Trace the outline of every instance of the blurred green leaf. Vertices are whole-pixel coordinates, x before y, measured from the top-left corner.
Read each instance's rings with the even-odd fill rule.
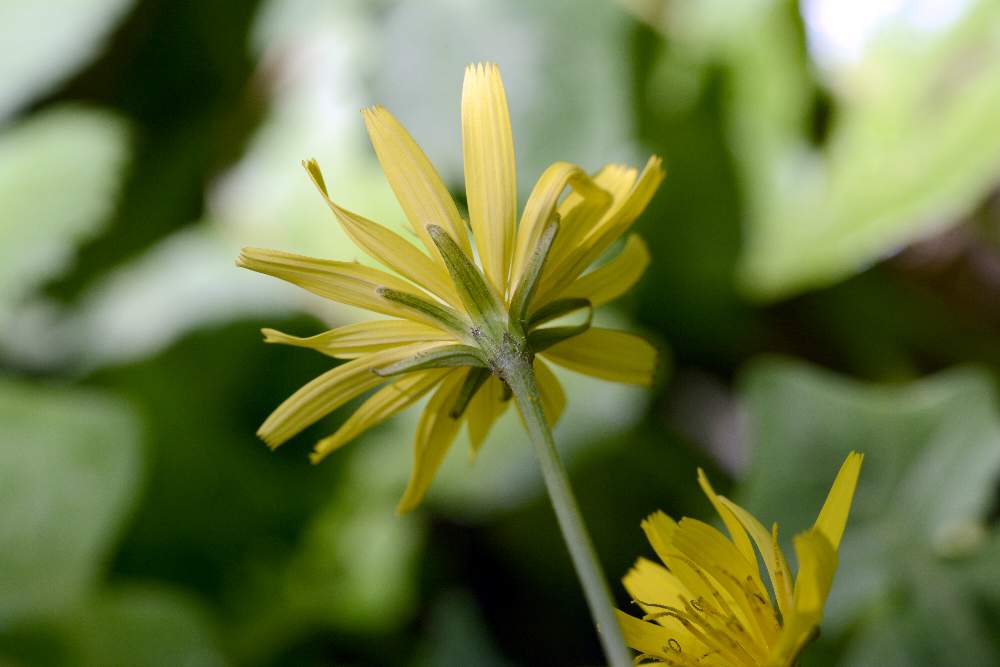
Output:
[[[64,270],[70,262],[77,245],[98,231],[113,209],[128,151],[126,126],[119,118],[107,112],[77,107],[62,107],[34,115],[0,133],[0,206],[4,220],[0,228],[0,312],[3,316],[43,280]]]
[[[155,462],[145,494],[115,562],[114,575],[171,582],[198,591],[218,607],[227,645],[240,664],[260,664],[294,642],[317,630],[359,634],[389,633],[408,620],[416,597],[416,570],[425,526],[419,516],[398,518],[393,511],[405,482],[381,469],[353,464],[354,455],[384,443],[405,454],[413,432],[400,432],[392,422],[317,467],[310,464],[306,453],[318,437],[332,431],[347,413],[345,408],[274,453],[254,436],[254,429],[280,401],[310,378],[331,367],[328,358],[299,349],[262,344],[257,321],[240,323],[192,334],[155,357],[136,364],[103,370],[92,379],[129,395],[149,421],[150,456]],[[267,321],[284,330],[303,331],[320,326],[313,320]]]
[[[343,467],[334,484],[335,492],[306,525],[295,549],[285,560],[254,569],[229,604],[238,611],[232,635],[237,656],[267,656],[314,631],[330,628],[362,636],[394,631],[409,619],[418,598],[414,575],[423,552],[424,515],[435,511],[463,522],[479,524],[538,498],[544,491],[527,437],[512,410],[498,424],[473,465],[468,460],[469,445],[464,435],[457,438],[421,512],[401,517],[393,512],[410,472],[415,424],[421,412],[415,407],[370,431],[321,466],[304,470],[308,477],[329,473],[330,465]],[[641,390],[558,371],[570,400],[558,437],[569,462],[606,452],[611,437],[632,426],[641,417]],[[312,435],[289,442],[287,456],[302,457]],[[303,361],[315,358],[298,350],[289,351]],[[270,348],[260,353],[270,358],[277,350]],[[347,415],[350,407],[338,411],[337,419]]]
[[[0,592],[0,622],[65,610],[79,604],[88,593],[122,519],[129,508],[138,485],[140,470],[139,428],[128,406],[100,393],[0,380]]]
[[[958,665],[995,665],[1000,655],[989,642],[990,630],[974,602],[975,597],[970,591],[956,586],[956,578],[939,567],[921,569],[912,589],[903,597],[880,605],[859,619],[856,637],[838,664],[844,667],[920,666]]]
[[[400,517],[393,511],[406,483],[412,463],[412,445],[419,409],[414,407],[364,435],[334,457],[346,467],[336,484],[337,492],[309,523],[294,554],[283,564],[271,564],[267,571],[257,572],[248,595],[240,597],[234,606],[246,612],[237,635],[240,655],[265,655],[312,628],[330,628],[362,634],[391,631],[407,619],[417,600],[416,583],[413,578],[419,558],[423,555],[424,515],[431,512],[480,525],[539,498],[543,491],[533,452],[513,409],[498,423],[473,464],[468,460],[469,445],[464,432],[456,439],[421,511]],[[557,437],[570,467],[579,459],[607,454],[614,436],[633,425],[642,413],[637,403],[640,390],[557,370],[570,399]],[[298,457],[305,442],[291,443]],[[545,504],[546,519],[552,510]]]
[[[738,271],[739,284],[754,298],[771,300],[831,284],[968,214],[989,192],[1000,172],[1000,121],[994,111],[1000,103],[1000,5],[990,0],[972,0],[954,11],[954,20],[939,19],[935,25],[923,25],[911,17],[905,2],[885,9],[884,24],[859,40],[863,57],[826,71],[816,66],[817,46],[805,43],[798,3],[776,0],[735,3],[667,0],[629,0],[637,15],[669,35],[674,60],[689,65],[721,64],[727,74],[726,123],[743,190],[745,243]],[[805,26],[818,33],[838,30],[836,25]]]
[[[284,558],[311,516],[325,503],[340,474],[337,465],[311,466],[304,452],[289,447],[273,453],[255,437],[254,430],[273,407],[310,377],[327,368],[323,359],[260,343],[259,322],[243,322],[193,334],[159,355],[137,364],[105,369],[89,380],[128,396],[145,417],[151,461],[148,484],[115,562],[115,574],[141,579],[158,578],[199,590],[212,599],[240,583],[233,573],[256,561],[270,565],[272,560]],[[268,323],[293,329],[303,322],[273,321]]]
[[[973,3],[957,23],[934,32],[899,22],[882,33],[869,47],[866,58],[832,83],[833,117],[828,139],[818,152],[810,144],[810,83],[788,69],[790,60],[801,59],[792,14],[774,8],[762,10],[758,26],[769,37],[746,41],[739,32],[729,50],[734,89],[730,113],[733,138],[746,182],[748,198],[747,241],[741,268],[742,285],[755,297],[774,298],[837,281],[910,242],[959,219],[977,205],[993,185],[1000,166],[1000,88],[1000,6],[990,0]],[[792,95],[776,95],[776,91],[798,91]]]
[[[260,0],[217,0],[213,2],[162,2],[158,0],[137,0],[135,10],[114,34],[105,53],[55,96],[59,100],[84,100],[113,110],[128,120],[131,131],[131,169],[109,225],[79,249],[72,268],[46,284],[46,294],[61,303],[71,302],[95,284],[109,269],[116,268],[157,241],[203,217],[211,201],[209,186],[244,149],[245,143],[267,105],[258,93],[269,74],[251,79],[256,64],[246,45],[248,26]]]
[[[51,0],[41,3],[30,0],[6,0],[0,4],[0,121],[34,96],[42,93],[83,64],[94,55],[101,42],[131,3],[130,0]]]
[[[967,563],[962,572],[967,587],[977,596],[988,602],[992,606],[996,613],[1000,615],[1000,576],[997,576],[997,569],[1000,562],[1000,531],[993,531],[992,536],[986,546]]]
[[[744,394],[750,417],[753,465],[742,492],[748,506],[766,522],[778,520],[786,538],[808,527],[815,518],[840,463],[850,450],[863,451],[865,460],[848,528],[840,552],[840,569],[827,609],[825,626],[838,633],[851,622],[893,624],[872,633],[915,632],[937,613],[948,618],[935,624],[935,636],[922,639],[923,648],[904,652],[912,661],[924,656],[941,656],[923,664],[985,664],[982,659],[991,649],[984,645],[977,618],[955,592],[963,564],[986,546],[985,525],[1000,467],[1000,424],[992,378],[976,369],[955,370],[905,386],[870,386],[791,361],[769,360],[754,365],[744,377]],[[851,656],[869,655],[868,650],[851,650],[846,664],[872,664]],[[913,615],[914,628],[906,628],[911,620],[897,618],[904,612]],[[1000,562],[994,562],[993,571],[1000,577]],[[953,646],[951,654],[941,653],[946,646]]]
[[[429,632],[422,646],[418,647],[413,667],[464,667],[468,665],[476,665],[480,667],[508,667],[511,663],[502,657],[495,646],[474,599],[466,591],[450,591],[439,595],[431,611],[429,622]]]
[[[379,55],[374,68],[375,99],[401,119],[449,183],[460,189],[463,179],[460,114],[460,98],[464,66],[482,60],[497,62],[502,69],[515,141],[519,189],[522,202],[543,170],[555,160],[568,160],[594,171],[607,162],[645,160],[646,156],[630,145],[630,119],[627,107],[629,78],[621,52],[621,40],[627,27],[626,16],[611,3],[591,0],[557,0],[541,3],[524,0],[502,3],[471,3],[458,0],[412,0],[392,5],[374,37],[378,40],[371,53]]]
[[[335,499],[315,517],[307,528],[299,551],[290,562],[286,580],[288,594],[295,605],[311,610],[314,617],[337,627],[353,631],[390,628],[399,624],[414,602],[416,591],[414,576],[424,526],[419,517],[401,518],[394,513],[397,497],[367,493],[364,481],[347,479]]]
[[[252,573],[234,599],[240,610],[231,634],[236,653],[245,660],[257,661],[317,630],[330,630],[357,635],[374,635],[396,631],[409,618],[417,599],[416,570],[421,554],[425,525],[419,516],[399,517],[394,512],[397,496],[367,485],[366,480],[348,476],[338,484],[338,492],[315,516],[305,528],[299,545],[286,561]]]
[[[100,593],[86,609],[60,625],[60,629],[71,651],[71,664],[83,667],[217,667],[226,663],[219,649],[210,617],[196,600],[168,589],[131,585],[127,587],[116,587]]]

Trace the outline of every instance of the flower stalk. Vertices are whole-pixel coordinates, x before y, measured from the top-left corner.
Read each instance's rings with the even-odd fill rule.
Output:
[[[511,389],[526,429],[529,434],[557,520],[587,601],[604,652],[610,667],[629,667],[633,662],[615,615],[615,609],[609,587],[581,514],[544,413],[529,354],[509,338],[512,344],[496,358],[497,372]]]
[[[419,506],[458,432],[467,426],[471,455],[479,450],[497,419],[515,402],[535,448],[550,497],[611,666],[626,667],[632,663],[613,612],[612,599],[550,432],[566,405],[565,394],[549,363],[611,381],[650,386],[657,366],[657,350],[640,336],[591,325],[594,310],[626,293],[637,282],[651,259],[642,239],[627,232],[653,196],[664,175],[660,158],[652,155],[642,170],[612,163],[591,174],[566,161],[551,164],[535,184],[518,221],[513,135],[504,90],[497,65],[486,63],[467,67],[462,94],[462,136],[468,221],[464,219],[439,174],[400,122],[378,105],[362,112],[376,155],[419,244],[334,202],[318,164],[312,159],[303,164],[322,197],[353,244],[387,271],[357,262],[314,258],[280,251],[244,248],[237,265],[283,279],[325,298],[386,316],[303,338],[265,329],[265,341],[309,348],[345,361],[306,384],[282,403],[261,426],[257,434],[274,449],[352,399],[375,390],[337,431],[317,443],[310,460],[316,463],[382,421],[429,395],[416,429],[411,474],[397,510],[406,513]],[[623,237],[623,250],[601,266],[587,270]]]
[[[530,315],[530,307],[551,246],[559,231],[558,221],[553,220],[544,228],[522,280],[514,294],[510,312],[505,313],[485,277],[467,256],[441,228],[431,225],[427,229],[447,267],[472,322],[470,336],[478,346],[490,372],[508,387],[515,400],[535,450],[551,502],[597,629],[599,638],[611,667],[627,667],[633,663],[616,619],[612,597],[554,442],[533,368],[535,351],[527,334],[528,325],[564,315],[582,307],[590,309],[590,302],[584,299],[570,299],[567,307],[557,307],[547,314],[543,308]],[[477,373],[468,375],[465,385],[471,385],[479,381]],[[454,414],[464,407],[464,390]],[[461,354],[472,348],[462,345],[450,346],[462,349]]]

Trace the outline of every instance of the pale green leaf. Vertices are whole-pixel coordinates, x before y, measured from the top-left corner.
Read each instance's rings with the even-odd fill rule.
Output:
[[[955,24],[934,32],[906,24],[901,19],[870,45],[864,58],[831,83],[833,114],[829,135],[822,147],[814,148],[809,137],[807,82],[802,64],[792,66],[798,49],[793,14],[763,2],[754,23],[755,40],[744,40],[742,31],[733,35],[725,56],[733,73],[730,129],[747,194],[746,244],[740,270],[741,285],[754,297],[771,299],[830,284],[967,215],[992,188],[1000,172],[1000,53],[1000,5],[989,0],[974,1]]]
[[[227,663],[220,650],[211,618],[201,604],[195,599],[171,590],[132,585],[103,591],[83,610],[58,626],[71,651],[73,664],[82,667],[126,666],[131,667],[220,667]]]
[[[135,494],[140,474],[139,427],[127,405],[99,393],[0,380],[0,592],[0,622],[65,610],[79,604],[89,592]]]
[[[757,363],[744,376],[743,393],[750,420],[752,467],[740,496],[749,508],[766,522],[778,521],[785,539],[811,526],[839,465],[851,449],[863,452],[865,459],[840,554],[840,566],[826,610],[825,631],[837,632],[861,618],[874,618],[880,615],[922,614],[919,624],[925,628],[936,603],[949,622],[934,623],[939,637],[922,639],[926,656],[950,644],[961,648],[968,661],[954,656],[922,664],[941,664],[954,658],[957,664],[974,664],[989,649],[969,639],[979,636],[974,614],[959,614],[962,601],[953,594],[962,581],[964,563],[987,547],[988,514],[1000,472],[1000,423],[992,378],[976,368],[954,370],[911,384],[890,386],[868,385],[793,361],[770,360]],[[906,628],[885,627],[886,636]],[[847,664],[869,664],[852,658]]]
[[[121,183],[121,174],[128,151],[126,126],[120,119],[106,112],[76,107],[62,107],[34,115],[16,125],[0,130],[0,210],[3,218],[0,224],[0,314],[13,307],[43,280],[62,272],[71,263],[76,246],[99,231],[112,212]]]
[[[32,0],[4,0],[0,5],[0,121],[34,96],[43,93],[91,59],[102,42],[131,3],[130,0],[47,0],[43,3]]]

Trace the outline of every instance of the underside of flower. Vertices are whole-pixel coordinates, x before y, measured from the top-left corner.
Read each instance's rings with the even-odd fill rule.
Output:
[[[591,326],[593,310],[627,292],[650,262],[644,243],[635,235],[629,236],[614,257],[589,271],[625,234],[648,203],[664,176],[658,157],[651,158],[643,171],[611,164],[591,176],[576,165],[558,161],[545,170],[532,190],[518,222],[513,140],[504,90],[496,65],[477,65],[467,68],[462,98],[462,137],[469,222],[465,221],[430,161],[398,121],[381,106],[362,111],[378,159],[422,249],[387,228],[335,204],[315,160],[303,164],[337,220],[356,245],[385,269],[247,247],[236,264],[292,282],[316,294],[391,318],[348,325],[305,339],[265,329],[265,340],[311,348],[347,362],[314,379],[283,403],[262,425],[258,434],[274,448],[349,400],[381,385],[337,432],[318,443],[311,459],[317,462],[370,427],[432,393],[417,430],[414,467],[400,511],[417,506],[461,425],[467,424],[473,455],[510,402],[509,374],[513,369],[534,374],[546,419],[553,424],[562,411],[566,397],[548,362],[613,381],[649,385],[656,365],[656,350],[637,335]]]

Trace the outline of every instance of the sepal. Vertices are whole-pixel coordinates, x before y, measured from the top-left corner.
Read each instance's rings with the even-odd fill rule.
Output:
[[[378,287],[375,292],[382,298],[417,312],[423,316],[431,319],[444,328],[464,337],[469,334],[469,324],[458,312],[449,307],[436,304],[411,293],[384,287]]]
[[[487,364],[479,349],[465,345],[457,344],[443,346],[420,352],[410,357],[388,365],[372,369],[373,373],[382,377],[387,377],[409,372],[438,368],[463,367],[486,368]]]
[[[495,293],[489,286],[478,268],[443,228],[433,224],[427,226],[427,230],[443,259],[460,297],[474,323],[498,333],[502,330],[503,314],[502,304]]]

